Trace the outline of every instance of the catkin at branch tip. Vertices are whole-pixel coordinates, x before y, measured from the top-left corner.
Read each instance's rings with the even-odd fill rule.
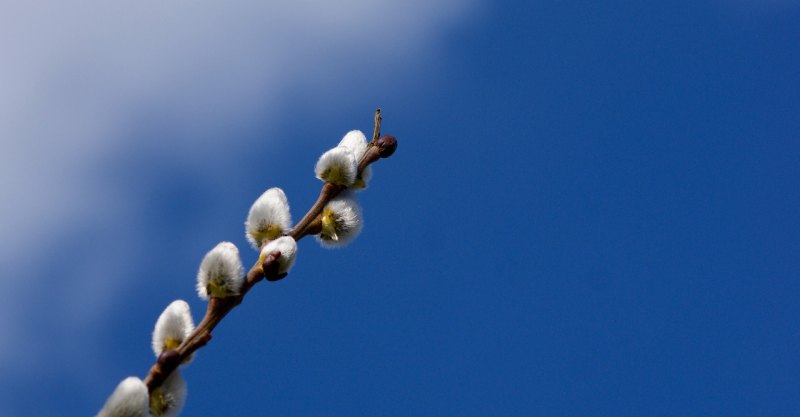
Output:
[[[357,164],[363,158],[368,146],[367,137],[359,130],[352,130],[347,133],[338,144],[339,147],[344,147],[350,149],[353,153]],[[355,179],[350,187],[358,191],[366,188],[368,183],[372,176],[371,167],[367,165],[360,174],[357,174]]]
[[[344,146],[338,146],[325,152],[319,159],[315,167],[315,171],[316,177],[324,181],[343,186],[349,186],[353,184],[356,178],[357,172],[357,161],[352,150]]]

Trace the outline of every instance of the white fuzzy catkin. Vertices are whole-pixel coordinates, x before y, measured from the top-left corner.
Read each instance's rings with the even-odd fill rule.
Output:
[[[347,133],[342,139],[337,146],[343,146],[349,148],[353,152],[356,159],[358,162],[362,158],[367,149],[367,139],[363,132],[359,130],[352,130]]]
[[[316,177],[324,181],[344,186],[349,186],[353,184],[356,178],[357,170],[357,161],[352,150],[347,147],[342,146],[338,146],[324,153],[319,159],[315,167],[315,171]]]
[[[287,198],[282,189],[275,187],[267,190],[254,202],[249,211],[247,219],[245,223],[246,231],[246,237],[253,248],[258,250],[264,241],[268,241],[273,240],[289,232],[292,224],[291,219],[290,210]]]
[[[176,369],[166,378],[160,387],[153,391],[150,395],[150,414],[155,417],[170,417],[177,416],[184,406],[187,392],[185,381],[178,370]]]
[[[198,294],[202,299],[206,300],[210,297],[225,297],[238,295],[244,281],[244,269],[241,261],[239,257],[239,252],[235,245],[229,242],[222,242],[206,254],[201,263],[197,277],[197,288]]]
[[[323,247],[334,248],[343,247],[357,237],[363,226],[363,220],[360,206],[352,191],[344,191],[335,198],[328,202],[322,212],[322,232],[316,237]]]
[[[279,267],[278,272],[281,274],[289,272],[295,262],[297,250],[297,245],[295,240],[289,236],[284,236],[268,243],[262,250],[260,257],[261,262],[270,253],[274,251],[280,251],[281,254],[278,260]]]
[[[144,417],[148,415],[149,402],[148,388],[138,377],[129,377],[118,384],[118,385],[96,417]]]
[[[346,134],[337,146],[349,148],[353,153],[357,164],[360,162],[366,152],[368,145],[367,139],[363,132],[359,130],[352,130]],[[368,183],[372,176],[371,167],[367,165],[359,176],[358,174],[351,187],[356,190],[361,190],[366,188]]]
[[[175,349],[190,335],[194,328],[193,321],[188,303],[182,300],[175,300],[165,309],[159,317],[155,325],[152,337],[152,348],[157,358],[164,350]]]

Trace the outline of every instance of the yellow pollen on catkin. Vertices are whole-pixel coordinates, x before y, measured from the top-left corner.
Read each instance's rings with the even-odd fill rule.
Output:
[[[322,178],[326,181],[337,184],[345,184],[345,179],[341,169],[335,166],[328,170],[323,173]]]
[[[272,240],[276,239],[282,235],[282,231],[280,226],[277,224],[272,224],[267,227],[266,233],[266,237],[268,240]]]
[[[171,337],[167,337],[164,342],[164,350],[166,350],[177,349],[181,342],[180,340]]]
[[[158,388],[150,394],[150,414],[154,416],[159,417],[163,415],[170,407],[171,403],[170,399],[166,396],[161,388]]]
[[[254,239],[262,245],[266,242],[276,239],[282,235],[282,231],[280,225],[276,224],[271,224],[263,228],[259,229],[251,234]]]
[[[207,294],[211,297],[218,297],[222,298],[228,295],[226,290],[215,282],[215,281],[211,279],[207,285]]]
[[[321,221],[322,223],[322,229],[321,236],[324,238],[328,238],[334,240],[338,240],[338,236],[336,230],[336,221],[334,213],[331,209],[326,209],[323,213]]]

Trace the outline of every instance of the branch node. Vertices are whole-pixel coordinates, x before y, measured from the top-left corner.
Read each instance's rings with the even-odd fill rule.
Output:
[[[157,362],[161,367],[169,369],[174,369],[180,362],[180,353],[176,350],[170,349],[162,352],[158,357]]]

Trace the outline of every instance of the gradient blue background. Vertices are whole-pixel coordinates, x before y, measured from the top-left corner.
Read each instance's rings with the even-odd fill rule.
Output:
[[[320,185],[311,172],[317,157],[352,128],[371,132],[374,107],[384,109],[384,132],[398,136],[398,153],[376,165],[370,189],[360,194],[367,227],[346,250],[322,250],[313,239],[301,240],[297,264],[285,281],[259,284],[215,332],[213,340],[184,371],[190,392],[183,415],[380,416],[458,415],[463,416],[793,416],[800,412],[799,302],[800,198],[800,2],[716,1],[650,2],[526,1],[472,3],[463,17],[418,42],[437,45],[429,54],[381,49],[409,36],[416,11],[374,17],[375,25],[346,41],[348,47],[315,64],[355,63],[327,76],[323,67],[276,101],[253,85],[246,118],[229,118],[206,137],[182,130],[180,123],[159,117],[158,102],[145,102],[121,134],[134,144],[86,169],[119,191],[138,214],[130,223],[111,214],[90,228],[62,222],[58,234],[18,268],[34,281],[24,304],[7,313],[32,330],[21,345],[3,350],[6,373],[0,377],[0,414],[5,416],[94,415],[121,378],[145,374],[153,360],[148,337],[161,310],[175,298],[187,299],[198,322],[206,305],[194,293],[194,277],[202,255],[222,239],[237,243],[247,266],[257,258],[244,239],[242,224],[250,204],[267,187],[282,186],[298,220],[316,197]],[[52,303],[89,311],[93,319],[68,328],[69,317],[47,307]],[[192,159],[188,152],[217,140],[225,151]],[[319,54],[328,47],[324,37],[305,42],[301,56]],[[60,292],[88,275],[96,281],[74,292]],[[163,144],[154,151],[136,151],[139,141]],[[305,60],[274,63],[300,69]],[[100,291],[114,281],[125,282],[114,291]],[[291,23],[302,34],[303,19]]]

